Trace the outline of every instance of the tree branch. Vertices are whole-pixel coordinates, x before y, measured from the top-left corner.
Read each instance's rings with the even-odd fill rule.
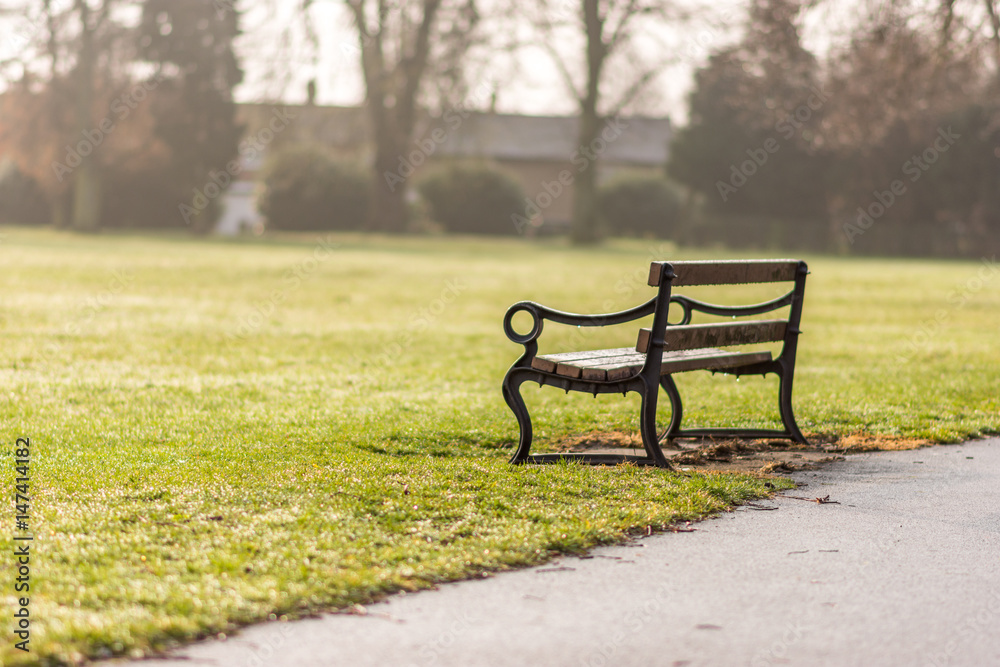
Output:
[[[549,53],[564,84],[576,100],[582,100],[584,95],[583,91],[578,88],[567,66],[565,61],[553,44],[551,40],[542,40],[544,49]]]
[[[994,0],[984,0],[985,5],[990,19],[992,32],[991,38],[994,46],[996,65],[999,74],[1000,72],[1000,17],[994,4]]]
[[[650,82],[663,71],[669,61],[662,61],[649,68],[640,76],[627,88],[619,99],[612,107],[608,115],[612,117],[619,115],[624,109],[629,104],[641,93]]]
[[[407,126],[403,131],[408,133],[412,129],[411,125],[414,119],[415,103],[416,97],[426,69],[430,51],[430,35],[439,9],[441,4],[441,0],[424,0],[424,7],[422,19],[418,29],[412,56],[405,56],[400,52],[400,65],[405,73],[402,84],[401,99],[397,99],[397,103],[400,107],[400,117]]]
[[[633,16],[637,13],[638,5],[637,0],[629,0],[628,4],[624,9],[617,25],[611,31],[611,36],[605,44],[608,51],[613,50],[625,33],[628,24]]]

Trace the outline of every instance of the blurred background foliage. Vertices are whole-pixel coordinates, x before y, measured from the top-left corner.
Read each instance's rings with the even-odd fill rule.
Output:
[[[511,216],[524,206],[525,193],[515,178],[496,167],[480,162],[456,162],[432,171],[419,181],[417,188],[420,195],[427,204],[430,217],[448,232],[478,234],[515,234],[517,229],[511,222]]]
[[[338,161],[320,149],[307,146],[298,146],[277,151],[265,166],[261,180],[262,189],[258,201],[260,209],[273,229],[302,231],[321,230],[359,230],[367,217],[371,202],[371,174],[358,164]]]
[[[613,234],[665,237],[687,244],[878,254],[977,255],[1000,249],[1000,19],[996,0],[857,2],[846,28],[822,49],[810,49],[803,37],[807,20],[833,8],[831,0],[748,0],[713,24],[713,7],[678,1],[581,0],[519,4],[509,0],[406,0],[383,12],[366,0],[342,5],[338,29],[352,35],[336,65],[357,75],[365,102],[358,109],[370,146],[358,155],[337,155],[292,143],[265,152],[250,145],[232,93],[243,80],[245,64],[235,45],[254,11],[268,23],[285,23],[282,41],[300,41],[317,53],[334,45],[309,1],[283,12],[273,0],[218,3],[205,0],[16,0],[0,5],[0,15],[28,26],[13,36],[25,47],[0,63],[0,223],[51,224],[83,231],[128,227],[179,227],[202,233],[213,229],[228,185],[252,171],[268,227],[282,230],[349,229],[388,232],[428,229],[417,219],[425,215],[446,232],[488,234],[524,232],[510,220],[531,208],[533,193],[488,159],[431,162],[417,178],[399,177],[416,146],[427,160],[444,143],[427,137],[444,123],[496,112],[497,98],[542,59],[559,80],[556,87],[575,113],[577,147],[594,146],[610,118],[653,110],[667,70],[685,58],[695,64],[685,123],[673,129],[667,160],[656,175],[602,172],[600,153],[572,176],[572,213],[564,228],[542,226],[586,245]],[[706,30],[714,37],[694,54],[656,39],[669,31]],[[292,63],[273,57],[265,76],[278,83],[295,75]],[[883,206],[893,186],[895,180],[906,190]],[[305,108],[313,105],[317,86],[312,80]],[[471,94],[485,80],[492,94]],[[490,63],[521,63],[506,70]]]

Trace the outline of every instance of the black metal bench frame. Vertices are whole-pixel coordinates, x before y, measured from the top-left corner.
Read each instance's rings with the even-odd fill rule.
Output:
[[[652,262],[649,284],[658,287],[657,295],[642,305],[616,313],[589,315],[558,311],[530,301],[516,303],[508,309],[503,322],[504,332],[510,340],[524,346],[524,353],[509,369],[502,383],[502,392],[520,427],[520,441],[510,463],[546,463],[569,459],[596,464],[613,464],[625,462],[671,469],[658,443],[664,439],[711,436],[747,438],[778,438],[808,443],[796,424],[792,408],[793,377],[806,277],[809,272],[805,262],[794,260],[751,260],[719,262]],[[784,430],[725,428],[680,429],[683,416],[682,400],[671,374],[660,374],[669,328],[689,326],[694,312],[734,317],[759,315],[789,306],[790,310],[782,338],[766,339],[783,342],[781,353],[772,360],[734,367],[704,365],[701,369],[741,376],[774,373],[779,376],[779,408]],[[521,384],[529,381],[570,391],[597,394],[637,392],[641,396],[640,429],[646,456],[575,453],[531,455],[532,431],[531,420],[520,391]],[[646,340],[645,360],[637,374],[623,379],[601,381],[572,378],[531,367],[538,351],[538,340],[546,320],[566,325],[595,327],[627,323],[650,315],[654,317]],[[674,286],[695,285],[742,284],[793,281],[795,287],[783,296],[766,302],[744,306],[723,306],[706,303],[671,293]],[[762,342],[739,334],[747,330],[738,323],[734,325],[704,325],[702,333],[715,338],[714,345]],[[661,386],[671,400],[672,412],[670,423],[661,437],[656,433],[656,414],[658,391]],[[532,329],[524,334],[517,333],[512,326],[513,316],[526,311],[533,319]],[[670,304],[679,304],[683,318],[675,324],[667,321]],[[724,326],[737,337],[726,338]]]

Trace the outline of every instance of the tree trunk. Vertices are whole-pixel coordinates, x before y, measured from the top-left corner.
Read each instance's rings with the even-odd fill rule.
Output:
[[[94,37],[90,24],[90,10],[85,0],[75,0],[81,24],[81,45],[76,80],[77,85],[75,111],[77,132],[74,138],[77,142],[92,128],[91,110],[93,97]],[[73,202],[71,211],[73,228],[84,231],[92,231],[97,229],[100,224],[101,212],[101,184],[95,155],[83,156],[83,161],[75,170],[72,190]]]
[[[406,197],[409,172],[400,168],[400,156],[403,151],[393,151],[389,141],[376,139],[378,145],[375,163],[376,180],[373,189],[373,197],[368,226],[370,231],[401,232],[406,230],[409,219]]]
[[[51,211],[51,224],[57,229],[64,229],[68,227],[70,220],[67,210],[71,198],[70,193],[57,194],[52,200]]]
[[[600,240],[599,217],[597,207],[597,154],[590,151],[592,143],[599,133],[600,121],[595,111],[584,109],[580,120],[579,143],[582,148],[581,153],[588,161],[586,168],[576,176],[574,183],[574,191],[571,238],[574,243],[583,245],[596,243]]]
[[[372,206],[367,226],[372,231],[405,232],[409,220],[406,194],[413,167],[406,160],[416,121],[416,102],[430,53],[431,37],[441,0],[422,0],[423,15],[413,31],[404,35],[396,46],[398,60],[394,65],[386,61],[383,40],[387,30],[388,4],[379,2],[379,28],[370,35],[366,27],[365,3],[361,1],[347,2],[353,12],[359,39],[369,121],[376,152],[374,162],[375,182]]]
[[[398,109],[386,106],[384,95],[369,95],[368,105],[370,125],[373,131],[373,140],[375,145],[374,178],[371,207],[366,227],[368,231],[397,232],[405,231],[408,221],[408,211],[406,203],[406,192],[412,172],[401,158],[406,150],[408,135],[399,129]]]
[[[597,210],[597,174],[599,154],[594,149],[593,142],[598,138],[602,122],[597,111],[597,105],[601,73],[606,53],[606,48],[602,38],[603,20],[599,14],[599,0],[583,0],[584,19],[587,35],[586,53],[587,65],[587,88],[580,102],[580,122],[578,138],[581,153],[587,160],[587,167],[578,174],[574,182],[574,192],[571,239],[575,244],[594,244],[600,240],[599,217]]]
[[[996,67],[1000,72],[1000,16],[994,3],[996,0],[984,0],[987,12],[990,20],[991,38],[994,49],[994,55]]]
[[[85,158],[74,174],[72,212],[73,228],[83,231],[95,231],[100,227],[102,203],[102,182],[99,166],[94,163],[93,159],[89,160]]]

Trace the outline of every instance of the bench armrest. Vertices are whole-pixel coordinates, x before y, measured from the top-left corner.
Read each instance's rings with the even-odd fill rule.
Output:
[[[601,326],[621,324],[639,319],[652,314],[656,304],[656,296],[645,303],[627,310],[611,313],[590,315],[571,313],[555,310],[534,302],[524,301],[516,303],[508,309],[503,322],[504,332],[511,341],[527,346],[538,338],[542,331],[544,320],[549,320],[562,324],[580,326]],[[530,331],[525,334],[518,334],[512,327],[512,316],[521,311],[529,312],[533,319],[533,325]]]
[[[696,311],[719,316],[751,316],[766,313],[793,304],[794,291],[791,291],[781,297],[767,302],[745,306],[721,306],[700,301],[680,295],[671,296],[670,302],[679,304],[683,310],[683,318],[675,325],[685,325],[690,324],[693,312]]]

